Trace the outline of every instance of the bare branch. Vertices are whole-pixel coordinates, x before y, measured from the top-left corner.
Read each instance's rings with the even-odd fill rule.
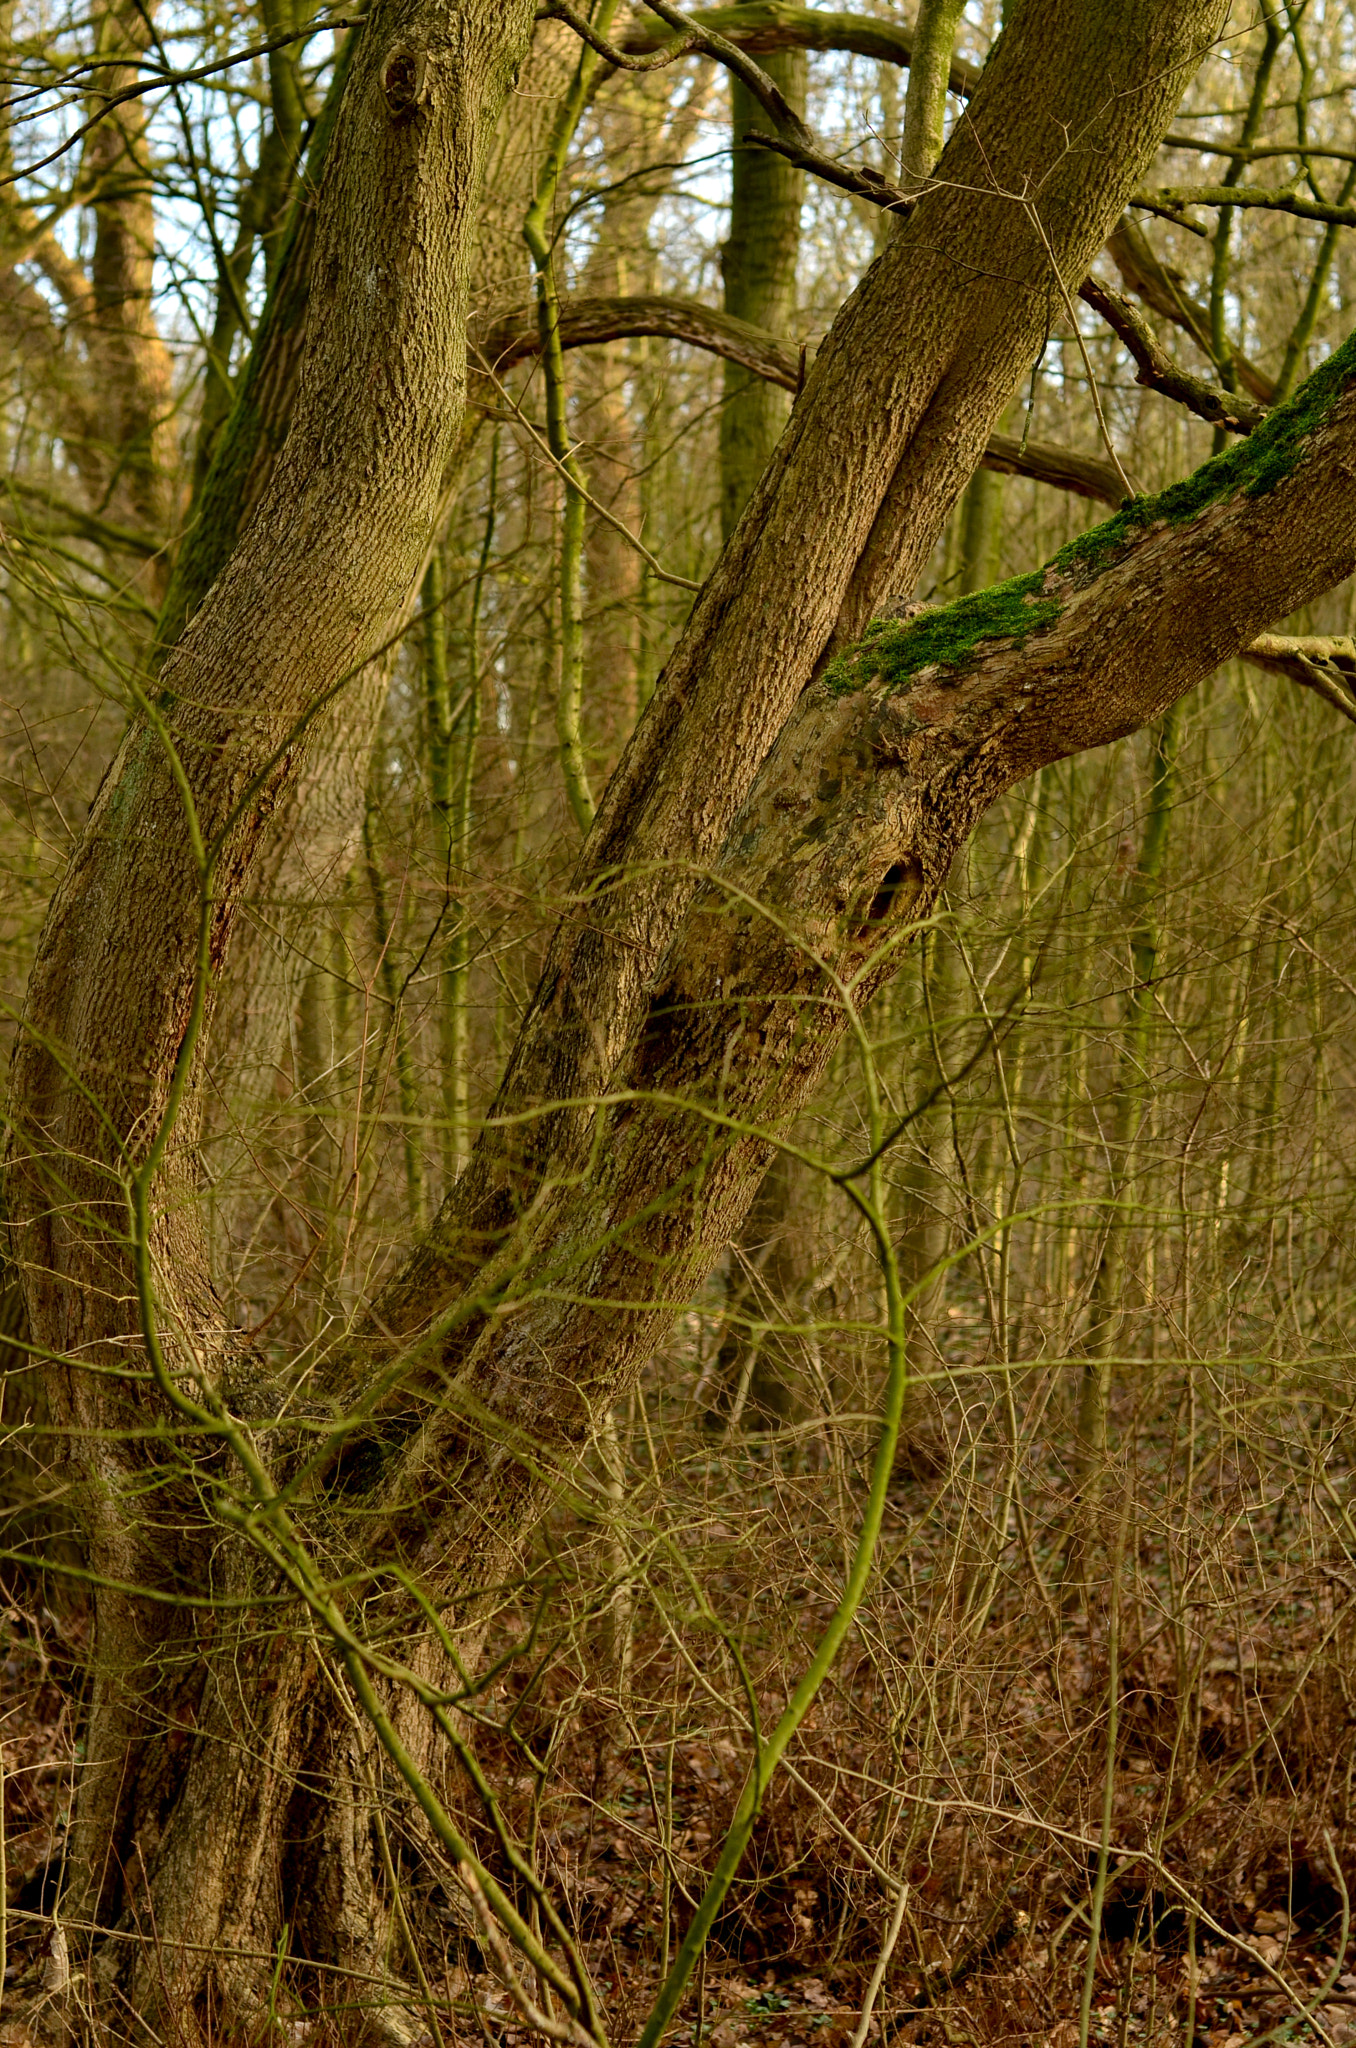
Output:
[[[646,5],[665,22],[722,64],[741,81],[764,108],[781,132],[799,147],[813,152],[815,139],[775,83],[751,57],[713,28],[702,26],[668,0],[646,0]]]
[[[812,148],[771,136],[759,130],[748,130],[743,137],[743,141],[774,151],[796,166],[833,185],[886,210],[906,214],[916,205],[916,196],[907,194],[869,166],[856,167],[846,166]]]
[[[1281,675],[1321,696],[1351,722],[1356,723],[1356,643],[1348,636],[1318,637],[1263,634],[1244,651],[1244,657],[1256,667]]]
[[[1245,146],[1173,134],[1166,137],[1162,146],[1165,150],[1188,151],[1246,162],[1260,161],[1285,157],[1307,160],[1312,159],[1356,163],[1356,151],[1305,144],[1272,144]]]
[[[1188,371],[1167,354],[1146,319],[1125,296],[1095,277],[1088,277],[1080,287],[1079,296],[1103,318],[1127,348],[1137,366],[1137,383],[1157,390],[1178,401],[1205,420],[1239,434],[1249,434],[1265,416],[1265,411],[1242,397]]]
[[[1160,262],[1139,225],[1126,214],[1105,244],[1128,289],[1141,298],[1150,310],[1188,334],[1207,359],[1212,359],[1209,313],[1186,293],[1178,276]],[[1256,401],[1265,406],[1275,401],[1275,382],[1237,351],[1233,360],[1239,378]]]
[[[981,467],[998,473],[1019,475],[1116,508],[1125,501],[1125,487],[1115,467],[1099,457],[1064,448],[1058,444],[1030,439],[1025,441],[996,432],[991,435],[981,461]],[[1128,481],[1137,488],[1134,473],[1128,472]]]
[[[1356,226],[1356,208],[1321,203],[1301,198],[1297,192],[1288,188],[1276,189],[1223,185],[1193,187],[1167,187],[1135,194],[1131,202],[1175,217],[1190,206],[1259,208],[1287,213],[1296,217],[1346,227]]]
[[[704,47],[699,30],[690,31],[670,40],[647,54],[631,55],[599,33],[587,19],[565,0],[550,0],[537,11],[536,21],[556,20],[563,23],[610,65],[629,72],[647,72],[664,68],[693,49]]]
[[[801,381],[800,348],[762,329],[696,301],[661,295],[637,295],[622,297],[577,297],[560,302],[560,335],[565,349],[597,345],[631,336],[658,336],[703,349],[795,394]],[[995,433],[991,436],[981,465],[999,473],[1020,475],[1116,507],[1125,498],[1124,486],[1109,462],[1053,444]],[[472,352],[501,375],[516,363],[536,356],[540,343],[535,307],[525,306],[500,317],[472,337]]]
[[[886,17],[791,6],[779,0],[752,0],[747,4],[689,10],[689,18],[697,24],[720,31],[732,44],[763,55],[794,46],[820,52],[841,51],[907,67],[912,59],[913,38],[911,29]],[[640,12],[619,40],[625,53],[638,54],[659,48],[666,40],[654,20]],[[969,96],[979,78],[979,67],[952,56],[949,89],[959,97]]]
[[[188,69],[173,71],[156,64],[151,77],[105,97],[99,110],[75,128],[56,149],[0,178],[0,189],[37,174],[70,152],[118,107],[161,89],[197,82],[304,41],[321,32],[361,27],[367,19],[366,14],[313,20],[305,27],[238,50],[223,57]],[[151,67],[143,59],[134,68],[150,71]]]

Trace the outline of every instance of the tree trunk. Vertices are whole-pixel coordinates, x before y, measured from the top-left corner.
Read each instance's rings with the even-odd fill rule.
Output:
[[[501,1583],[521,1535],[608,1408],[626,1389],[666,1327],[672,1301],[692,1298],[750,1203],[774,1143],[818,1084],[846,1026],[844,986],[860,1008],[889,975],[899,942],[932,905],[958,850],[998,795],[1046,764],[1139,730],[1228,657],[1269,618],[1284,615],[1350,573],[1356,554],[1351,455],[1356,449],[1356,343],[1346,346],[1313,389],[1244,448],[1071,546],[1044,572],[1007,587],[996,615],[990,592],[875,635],[804,693],[732,825],[713,872],[672,941],[630,1040],[607,1079],[587,1166],[576,1181],[543,1197],[499,1283],[498,1311],[442,1402],[370,1496],[386,1531],[427,1588],[440,1583],[463,1617],[474,1613],[479,1590]],[[377,1523],[363,1523],[368,1556],[382,1553]]]
[[[94,1678],[74,1835],[72,1917],[154,1914],[160,1956],[123,1944],[108,1957],[137,2013],[238,1997],[229,1954],[267,1955],[281,1915],[342,1957],[358,1923],[372,1940],[362,1857],[332,1871],[333,1840],[284,1822],[300,1769],[342,1780],[333,1717],[305,1646],[230,1626],[230,1611],[161,1603],[256,1597],[254,1572],[199,1506],[196,1474],[219,1458],[211,1440],[163,1438],[161,1401],[131,1369],[143,1355],[128,1334],[154,1286],[168,1371],[199,1387],[229,1385],[249,1403],[260,1375],[223,1324],[211,1281],[197,1183],[206,1024],[243,895],[274,809],[307,760],[307,726],[400,624],[423,557],[462,403],[468,271],[484,137],[530,34],[530,5],[389,0],[370,17],[353,63],[317,209],[306,348],[290,433],[253,518],[162,672],[158,707],[130,728],[54,900],[38,951],[14,1062],[9,1206],[35,1340],[49,1351],[52,1412],[69,1437],[68,1474],[97,1591]],[[143,1175],[144,1257],[129,1244],[127,1182]],[[307,1844],[295,1869],[285,1864],[287,1842]]]
[[[804,174],[775,153],[742,142],[745,132],[767,122],[763,109],[740,80],[731,79],[732,198],[729,236],[721,252],[725,314],[783,336],[793,334]],[[726,362],[720,430],[722,536],[728,542],[773,453],[791,409],[781,391],[748,370]],[[804,116],[807,66],[805,51],[790,49],[769,55],[762,66],[797,115]]]
[[[472,1618],[549,1494],[740,1224],[775,1143],[818,1083],[844,1029],[843,985],[866,1002],[987,805],[1045,762],[1135,731],[1261,629],[1351,571],[1356,407],[1345,354],[1206,481],[1121,519],[1039,576],[854,644],[879,599],[911,586],[1049,321],[1052,273],[1077,281],[1139,178],[1222,11],[1219,0],[1021,0],[918,210],[845,307],[602,804],[573,898],[517,1046],[492,1130],[425,1243],[374,1307],[372,1335],[329,1378],[345,1410],[408,1333],[429,1338],[417,1367],[445,1398],[426,1409],[409,1386],[385,1401],[399,1425],[348,1458],[349,1531],[300,1491],[292,1508],[316,1548],[360,1542],[363,1570],[400,1555],[436,1601]],[[98,1592],[97,1668],[75,1834],[81,1900],[156,1925],[153,1953],[128,1943],[122,1983],[143,2015],[160,2001],[241,2000],[283,1917],[309,1953],[377,1959],[379,1930],[356,1739],[267,1573],[221,1525],[267,1500],[268,1477],[240,1475],[212,1429],[171,1431],[132,1331],[156,1314],[167,1368],[186,1395],[262,1419],[273,1394],[221,1325],[200,1228],[195,1154],[203,1088],[200,1030],[268,819],[305,757],[299,724],[389,636],[419,571],[459,401],[469,217],[484,127],[530,28],[529,6],[387,0],[365,27],[326,169],[297,416],[257,512],[164,670],[160,702],[125,740],[54,902],[34,972],[14,1076],[11,1205],[36,1339],[45,1346]],[[477,1300],[515,1311],[437,1326],[473,1273]],[[315,1440],[259,1423],[264,1456],[310,1456]],[[196,861],[184,823],[187,798],[212,861]]]
[[[692,614],[603,802],[573,882],[580,896],[626,865],[638,871],[624,891],[609,891],[589,919],[561,923],[493,1109],[498,1116],[423,1243],[377,1304],[382,1326],[396,1336],[417,1331],[459,1293],[549,1170],[572,1171],[593,1126],[587,1110],[540,1106],[583,1101],[602,1086],[636,1027],[651,979],[697,886],[692,871],[715,856],[765,754],[808,681],[894,591],[910,591],[1003,409],[1046,335],[1054,279],[1081,280],[1170,119],[1183,83],[1221,18],[1218,0],[1183,7],[1154,0],[1116,9],[1113,39],[1102,11],[1061,0],[1029,0],[1014,12],[918,209],[848,301],[818,354],[774,458]],[[476,1334],[471,1318],[440,1349],[451,1371]],[[1010,191],[1041,190],[1039,217]],[[1064,146],[1071,129],[1087,139],[1076,159]],[[1124,90],[1108,89],[1108,49]]]

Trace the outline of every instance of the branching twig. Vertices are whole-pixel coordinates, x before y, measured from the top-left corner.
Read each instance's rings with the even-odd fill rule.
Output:
[[[668,0],[644,0],[647,6],[672,28],[693,39],[692,45],[715,59],[739,79],[766,110],[780,131],[801,147],[814,151],[814,137],[767,73],[745,52],[712,28],[703,26]]]
[[[532,2031],[554,2041],[571,2044],[571,2048],[599,2048],[595,2036],[570,2016],[554,2019],[535,2004],[514,1969],[503,1937],[485,1901],[475,1873],[467,1863],[458,1865],[458,1876],[469,1897],[481,1940],[493,1959],[495,1967],[525,2025]]]
[[[908,214],[916,204],[916,198],[894,185],[873,168],[844,166],[808,145],[794,143],[758,130],[749,130],[741,140],[779,153],[797,168],[807,171],[821,180],[887,210]]]
[[[1163,348],[1150,324],[1128,298],[1096,277],[1088,277],[1079,289],[1079,296],[1103,318],[1126,347],[1137,367],[1137,383],[1170,396],[1204,420],[1238,434],[1249,434],[1265,416],[1265,409],[1183,368]]]

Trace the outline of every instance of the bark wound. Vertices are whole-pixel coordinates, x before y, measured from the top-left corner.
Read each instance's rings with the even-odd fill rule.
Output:
[[[897,906],[902,892],[912,901],[916,899],[923,885],[923,870],[916,856],[909,854],[889,866],[869,905],[858,937],[868,938],[883,925]]]
[[[389,52],[382,69],[382,87],[393,120],[402,120],[414,112],[427,98],[427,59],[425,53],[397,43]]]

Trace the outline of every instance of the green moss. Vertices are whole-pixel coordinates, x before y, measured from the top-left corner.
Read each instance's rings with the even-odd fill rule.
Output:
[[[1249,437],[1236,443],[1157,496],[1130,498],[1113,517],[1067,544],[1055,558],[1054,568],[1068,573],[1099,568],[1111,555],[1155,524],[1181,525],[1202,513],[1209,505],[1239,494],[1256,498],[1275,488],[1298,464],[1310,436],[1356,371],[1356,339],[1354,335],[1313,373],[1289,404],[1276,409]]]
[[[825,672],[824,684],[835,697],[866,687],[877,676],[896,688],[913,675],[933,665],[954,670],[966,665],[982,641],[1003,638],[1022,646],[1032,633],[1054,624],[1063,606],[1059,597],[1043,594],[1049,574],[1086,582],[1123,548],[1156,524],[1183,525],[1212,504],[1237,495],[1260,497],[1276,487],[1298,465],[1311,435],[1356,372],[1355,334],[1310,376],[1291,402],[1275,410],[1246,440],[1241,440],[1159,495],[1128,499],[1114,516],[1060,549],[1049,569],[1013,579],[910,620],[874,621],[860,643],[838,655]]]
[[[919,671],[935,665],[955,670],[966,664],[981,641],[998,638],[1011,639],[1020,647],[1033,632],[1054,623],[1062,607],[1058,599],[1042,598],[1043,571],[1010,580],[909,620],[882,620],[874,622],[861,643],[837,657],[824,674],[826,687],[837,697],[863,687],[876,675],[897,686]]]

